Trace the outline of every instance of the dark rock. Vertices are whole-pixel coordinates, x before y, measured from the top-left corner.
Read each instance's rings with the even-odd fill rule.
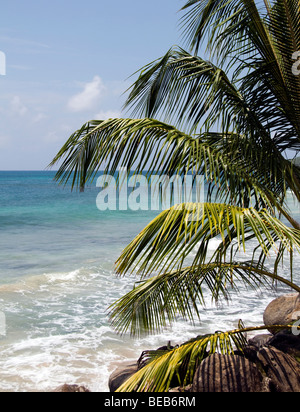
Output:
[[[243,356],[251,362],[256,363],[257,359],[258,350],[255,346],[249,345],[244,348]]]
[[[296,336],[290,333],[280,332],[270,339],[267,344],[269,346],[275,347],[277,349],[285,353],[290,355],[295,358],[300,359],[300,336]]]
[[[237,393],[262,392],[262,386],[263,378],[255,364],[243,357],[239,356],[214,354],[205,359],[198,368],[195,375],[193,383],[192,392],[199,392],[204,393],[208,392],[212,393],[217,392]]]
[[[185,387],[176,387],[169,390],[169,393],[190,393],[192,390],[192,385],[189,385]]]
[[[271,392],[280,392],[285,393],[296,392],[300,392],[300,366],[298,362],[293,358],[289,355],[282,352],[275,348],[270,347],[268,348],[264,348],[258,352],[258,358],[261,363],[264,370],[267,376],[270,380],[269,385]]]
[[[271,302],[266,309],[264,313],[264,322],[266,326],[277,325],[290,325],[297,321],[300,317],[300,294],[289,294],[280,297]],[[271,327],[270,332],[274,334],[279,331]]]
[[[110,392],[114,392],[119,388],[133,375],[138,371],[138,367],[137,363],[131,364],[133,363],[124,363],[124,365],[120,367],[114,372],[112,374],[110,377],[109,382],[109,386]]]
[[[170,341],[167,343],[169,344],[158,348],[157,351],[169,351],[175,348],[174,347],[174,346],[171,345],[171,341]]]
[[[273,336],[272,334],[261,334],[249,339],[249,341],[248,342],[250,346],[252,346],[258,350],[259,350],[264,347],[267,343]]]
[[[65,384],[59,387],[54,390],[55,393],[90,393],[90,390],[83,386],[75,385],[71,385]]]

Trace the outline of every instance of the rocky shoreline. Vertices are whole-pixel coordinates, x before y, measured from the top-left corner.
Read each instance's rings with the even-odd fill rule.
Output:
[[[219,392],[269,392],[273,393],[300,392],[300,331],[296,327],[292,330],[279,331],[275,328],[269,328],[269,333],[258,335],[249,339],[243,354],[237,352],[233,355],[227,355],[215,354],[207,357],[200,365],[196,371],[192,384],[185,388],[177,387],[173,388],[168,392],[190,392],[194,393]],[[275,325],[293,325],[300,326],[300,294],[288,294],[280,297],[271,302],[264,312],[264,322],[266,326]],[[124,363],[110,376],[109,383],[110,392],[114,392],[134,374],[144,366],[138,361],[134,363]],[[53,392],[91,392],[86,387],[74,385],[63,385]]]
[[[276,328],[270,328],[268,334],[260,334],[248,340],[248,345],[243,356],[241,354],[229,355],[214,354],[205,359],[200,365],[195,374],[193,384],[183,388],[177,387],[170,390],[170,392],[197,392],[201,393],[208,392],[300,392],[300,332],[295,329],[292,333],[290,330],[277,332]],[[273,325],[292,325],[300,319],[300,294],[288,294],[280,297],[271,302],[264,312],[264,322],[266,326]],[[138,362],[124,364],[111,375],[109,382],[110,391],[114,392],[134,374],[140,369]]]
[[[248,341],[249,344],[245,352],[245,356],[238,355],[222,355],[218,354],[212,355],[203,361],[197,371],[194,377],[193,385],[183,388],[178,387],[170,389],[170,392],[197,392],[201,393],[212,392],[300,392],[300,338],[280,331],[277,335],[258,335]],[[123,365],[112,374],[109,381],[110,392],[114,392],[134,374],[139,370],[138,363],[129,363]],[[293,356],[297,355],[298,360]]]

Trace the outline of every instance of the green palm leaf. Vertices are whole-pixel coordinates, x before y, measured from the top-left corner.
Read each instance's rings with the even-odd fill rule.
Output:
[[[192,55],[180,48],[176,47],[169,50],[163,58],[152,63],[143,68],[137,81],[132,85],[130,94],[126,103],[126,107],[134,106],[133,116],[141,116],[153,117],[163,112],[168,120],[175,121],[175,123],[188,125],[195,130],[201,121],[208,129],[218,121],[219,115],[224,117],[227,112],[231,113],[231,119],[235,117],[235,122],[225,122],[226,126],[223,130],[224,133],[234,130],[239,112],[246,113],[249,109],[242,95],[223,70],[200,57]]]
[[[193,382],[193,377],[199,364],[208,356],[215,353],[228,354],[233,354],[234,350],[238,350],[242,355],[247,344],[246,333],[255,331],[268,330],[267,326],[251,328],[246,328],[241,324],[239,329],[227,332],[220,332],[199,337],[169,351],[151,353],[152,359],[147,365],[130,378],[119,388],[117,392],[168,392],[171,386],[172,380],[176,377],[178,384],[182,387],[187,386]],[[286,329],[293,326],[286,326],[279,325],[278,330]]]
[[[51,163],[50,168],[58,162],[62,162],[55,179],[63,184],[72,178],[73,186],[84,187],[87,181],[95,177],[101,167],[113,175],[119,167],[127,167],[130,171],[134,164],[136,173],[142,173],[148,166],[152,169],[162,170],[166,173],[182,168],[181,159],[186,157],[186,153],[190,148],[193,138],[170,125],[151,119],[112,119],[105,121],[93,121],[89,122],[71,136]],[[149,158],[152,153],[153,161],[149,163]],[[174,157],[170,157],[170,153],[174,153]]]
[[[223,353],[228,353],[233,354],[235,343],[241,351],[246,344],[245,339],[242,332],[238,331],[221,333],[210,335],[202,336],[175,349],[162,353],[156,354],[156,359],[153,360],[119,388],[117,392],[167,392],[171,385],[172,379],[176,376],[181,386],[185,386],[191,383],[192,378],[201,361],[210,354],[212,354],[219,350]],[[151,356],[155,356],[154,352]]]
[[[112,306],[111,318],[117,330],[123,333],[130,329],[133,335],[160,330],[180,316],[191,321],[199,318],[207,290],[214,301],[229,298],[231,289],[237,291],[241,283],[254,288],[281,282],[299,292],[300,288],[292,283],[293,256],[300,251],[300,226],[286,206],[287,188],[291,189],[296,199],[300,202],[300,168],[287,159],[287,150],[300,151],[300,78],[292,73],[292,54],[300,49],[300,9],[298,0],[188,0],[183,9],[186,13],[182,22],[190,53],[178,47],[173,47],[161,58],[143,68],[130,93],[126,106],[145,119],[114,119],[88,122],[72,135],[50,164],[62,164],[55,178],[62,183],[72,180],[72,186],[82,189],[90,179],[94,179],[100,168],[113,175],[121,166],[138,173],[148,170],[148,178],[155,170],[162,175],[184,175],[188,173],[204,175],[209,185],[207,201],[211,202],[216,196],[218,203],[188,203],[175,206],[163,212],[146,227],[126,248],[117,262],[118,274],[137,272],[142,278],[135,288]],[[150,355],[152,361],[121,387],[120,391],[167,391],[176,376],[181,386],[190,383],[197,366],[207,355],[215,352],[232,353],[234,347],[242,351],[245,344],[244,332],[266,328],[245,329],[242,325],[239,330],[200,337],[168,352]],[[249,240],[256,241],[251,261],[237,262],[236,253],[245,250]],[[278,276],[278,268],[287,252],[291,262],[291,280]],[[210,239],[218,239],[221,243],[211,258],[207,258]],[[274,251],[273,270],[266,268],[266,261]],[[204,43],[207,51],[202,56],[196,56]],[[278,219],[282,216],[287,219],[291,228]],[[152,116],[158,116],[166,121],[154,120]]]
[[[184,268],[170,273],[165,273],[137,283],[133,290],[114,303],[111,309],[111,321],[116,330],[120,333],[125,333],[129,330],[133,336],[138,336],[144,333],[154,333],[162,330],[173,323],[179,316],[184,319],[193,322],[201,318],[201,307],[205,306],[205,296],[210,296],[212,301],[218,302],[221,298],[229,299],[232,292],[239,292],[239,287],[243,284],[256,290],[264,286],[270,288],[273,282],[280,282],[300,293],[300,288],[289,281],[252,262],[217,262]]]
[[[290,228],[265,210],[258,211],[253,208],[242,208],[224,204],[216,204],[208,203],[203,204],[191,203],[175,206],[163,212],[146,227],[126,248],[117,262],[117,269],[120,274],[136,271],[144,277],[156,271],[160,273],[172,271],[175,267],[178,271],[183,267],[185,260],[196,247],[196,254],[192,265],[200,265],[205,263],[210,239],[219,237],[222,242],[218,252],[213,258],[221,261],[222,256],[226,256],[226,251],[230,251],[234,241],[237,250],[245,250],[247,240],[256,239],[264,256],[269,257],[271,248],[278,253],[278,246],[277,242],[281,242],[281,248],[291,253],[300,250],[300,230]]]
[[[190,45],[198,51],[200,43],[206,41],[209,52],[214,55],[224,68],[235,68],[232,81],[239,90],[250,110],[255,113],[260,124],[273,131],[277,146],[284,150],[290,147],[299,150],[299,130],[300,85],[299,78],[293,74],[291,68],[292,62],[291,57],[294,52],[300,50],[300,34],[299,30],[300,14],[298,1],[290,1],[278,0],[271,2],[256,2],[252,0],[219,0],[215,1],[207,0],[190,0],[183,9],[188,10],[184,21]]]
[[[151,119],[111,119],[107,121],[92,121],[86,124],[79,130],[72,135],[53,160],[50,167],[61,161],[59,170],[56,175],[56,180],[62,183],[72,180],[72,185],[83,189],[87,181],[94,178],[101,167],[113,175],[118,168],[124,167],[128,168],[128,172],[134,167],[136,174],[141,173],[147,168],[149,177],[152,170],[158,170],[160,174],[172,176],[176,174],[181,175],[190,172],[200,175],[204,175],[212,188],[211,195],[215,192],[226,201],[230,201],[241,206],[258,205],[266,207],[272,211],[273,205],[293,223],[289,216],[282,207],[286,192],[286,180],[292,189],[300,196],[293,174],[294,167],[279,154],[273,151],[272,145],[266,143],[264,151],[256,141],[249,141],[241,136],[234,134],[203,133],[199,135],[191,136],[168,124]],[[264,156],[258,155],[265,152]]]
[[[269,188],[269,182],[276,183],[276,188],[272,187],[272,193],[279,193],[278,188],[285,197],[285,181],[300,201],[300,173],[298,168],[293,168],[283,155],[281,147],[274,144],[275,140],[272,131],[274,127],[281,130],[276,135],[277,142],[284,140],[285,148],[295,141],[290,137],[295,134],[294,126],[283,112],[273,91],[268,89],[269,81],[261,84],[259,78],[266,75],[265,66],[244,77],[242,81],[231,81],[223,70],[197,56],[193,56],[181,49],[176,48],[171,50],[161,59],[143,68],[140,76],[132,87],[126,106],[134,105],[135,109],[132,115],[141,115],[152,116],[162,113],[179,124],[186,123],[196,130],[200,122],[203,129],[211,129],[215,127],[221,129],[221,133],[201,133],[197,139],[210,145],[214,158],[219,156],[223,161],[219,168],[224,174],[224,180],[230,178],[233,182],[228,184],[234,203],[238,193],[242,194],[257,186],[258,182],[262,183],[259,192],[265,192],[264,188]],[[236,169],[224,173],[229,164],[235,165]],[[242,179],[236,178],[243,170],[244,174]],[[291,106],[291,119],[296,116]],[[214,173],[216,169],[212,166],[209,170]],[[274,78],[274,84],[278,85],[278,80]],[[242,180],[244,187],[239,185]],[[218,153],[213,149],[218,147]],[[250,178],[252,182],[246,182]]]

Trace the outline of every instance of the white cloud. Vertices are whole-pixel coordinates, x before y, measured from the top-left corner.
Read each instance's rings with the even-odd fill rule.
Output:
[[[120,118],[121,116],[121,112],[119,111],[110,110],[106,111],[101,111],[97,114],[95,115],[95,119],[103,120],[107,120],[113,118]]]
[[[45,113],[39,112],[41,113],[37,113],[34,117],[33,116],[32,123],[36,124],[34,123],[38,123],[44,120],[45,119],[49,118],[48,117]]]
[[[93,109],[98,102],[103,93],[106,89],[103,83],[101,78],[99,76],[95,76],[92,82],[86,83],[82,92],[71,97],[68,103],[68,108],[73,112],[79,112],[88,110]]]
[[[23,104],[20,97],[18,96],[14,96],[11,101],[11,109],[13,113],[19,115],[19,116],[23,116],[28,112],[28,108]]]

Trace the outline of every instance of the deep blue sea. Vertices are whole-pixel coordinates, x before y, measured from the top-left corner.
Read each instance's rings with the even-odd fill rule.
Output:
[[[156,348],[170,340],[175,344],[179,344],[199,334],[236,328],[241,316],[246,325],[262,324],[262,315],[266,306],[274,297],[276,293],[248,291],[232,298],[230,303],[220,307],[206,306],[199,324],[192,325],[180,320],[163,334],[134,340],[127,336],[121,337],[115,333],[108,320],[108,307],[132,287],[136,278],[118,278],[114,271],[114,263],[124,248],[157,213],[149,211],[101,211],[95,206],[99,189],[94,181],[84,193],[72,192],[70,186],[62,187],[53,181],[54,172],[0,172],[0,323],[5,318],[5,327],[0,325],[0,391],[48,391],[64,383],[85,385],[94,391],[108,391],[108,377],[120,362],[130,359],[136,360],[143,350]],[[300,218],[299,210],[293,206],[295,217]],[[288,259],[282,271],[287,272],[289,264]],[[295,278],[300,280],[300,275],[296,268]]]

